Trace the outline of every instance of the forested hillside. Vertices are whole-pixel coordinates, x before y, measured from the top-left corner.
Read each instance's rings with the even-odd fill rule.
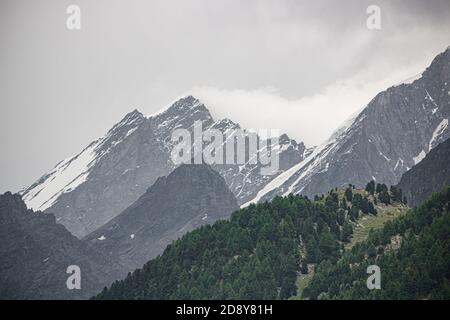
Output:
[[[220,221],[212,225],[203,226],[172,243],[162,254],[128,276],[125,280],[116,282],[109,289],[105,289],[95,298],[102,299],[287,299],[296,293],[296,280],[299,274],[305,273],[318,262],[325,260],[336,261],[342,254],[345,244],[350,242],[354,226],[359,219],[369,215],[377,215],[376,205],[386,206],[402,200],[401,191],[394,189],[389,190],[385,185],[376,185],[372,181],[365,190],[357,190],[351,185],[345,190],[334,190],[325,195],[311,200],[303,196],[276,197],[272,202],[255,205],[251,205],[234,213],[229,221]]]
[[[303,290],[303,298],[340,299],[450,299],[450,186],[444,192],[435,194],[422,204],[405,215],[391,222],[388,222],[382,230],[370,233],[366,241],[356,245],[337,262],[333,260],[326,260],[321,263],[308,287]],[[368,290],[366,285],[367,275],[366,270],[369,265],[379,265],[381,273],[381,290]]]

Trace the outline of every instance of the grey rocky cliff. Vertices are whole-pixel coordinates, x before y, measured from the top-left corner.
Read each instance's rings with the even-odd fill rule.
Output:
[[[130,271],[142,266],[147,261],[162,253],[166,246],[186,233],[204,224],[211,224],[218,220],[229,218],[232,212],[240,208],[234,196],[228,188],[223,178],[209,166],[204,164],[197,164],[188,165],[184,164],[177,168],[169,176],[159,178],[137,201],[108,223],[89,235],[84,239],[98,250],[120,261]]]
[[[450,139],[447,139],[446,141],[440,144],[430,151],[424,159],[408,171],[404,173],[398,185],[398,187],[402,189],[404,197],[405,195],[410,206],[415,206],[419,204],[433,193],[442,191],[446,186],[450,185]]]
[[[6,193],[0,196],[0,299],[87,299],[124,275],[125,269],[107,256],[102,254],[69,233],[64,226],[56,223],[54,215],[28,210],[19,195]],[[81,289],[69,290],[65,284],[70,274],[65,273],[69,265],[76,265],[80,267],[81,275]]]

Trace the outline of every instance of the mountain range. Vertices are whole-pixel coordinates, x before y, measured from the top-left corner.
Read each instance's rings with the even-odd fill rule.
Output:
[[[422,160],[431,149],[450,136],[448,123],[450,116],[450,48],[433,59],[431,64],[420,76],[381,92],[360,112],[350,119],[323,144],[315,148],[307,148],[284,134],[280,136],[279,145],[280,170],[275,175],[260,175],[261,163],[251,164],[248,160],[245,164],[211,165],[224,179],[241,206],[254,202],[269,200],[275,196],[293,193],[313,196],[350,183],[362,188],[370,179],[392,185],[398,183],[403,173]],[[76,156],[63,161],[33,184],[20,192],[28,207],[46,212],[54,212],[58,221],[79,238],[84,237],[115,217],[140,197],[159,177],[167,175],[177,167],[170,158],[174,145],[170,136],[175,129],[183,128],[193,132],[194,121],[202,120],[204,130],[217,129],[224,133],[241,126],[228,119],[214,120],[205,105],[191,95],[177,101],[161,113],[146,117],[136,110],[128,114],[103,137],[93,142]]]
[[[177,167],[170,158],[174,144],[171,139],[174,129],[184,128],[192,133],[194,121],[202,121],[204,130],[217,129],[224,133],[240,126],[228,119],[214,121],[209,111],[200,101],[190,95],[177,101],[161,114],[145,117],[136,110],[128,114],[103,137],[93,142],[77,155],[61,162],[53,169],[29,187],[23,190],[21,194],[28,207],[46,212],[54,212],[58,221],[76,236],[82,238],[115,217],[135,201],[160,177],[167,175]],[[240,204],[254,197],[259,190],[277,175],[260,175],[261,162],[254,164],[248,161],[244,164],[219,164],[211,166],[223,177]],[[280,173],[305,158],[311,150],[305,148],[304,143],[298,143],[284,134],[279,137],[279,147],[276,151],[280,156]]]

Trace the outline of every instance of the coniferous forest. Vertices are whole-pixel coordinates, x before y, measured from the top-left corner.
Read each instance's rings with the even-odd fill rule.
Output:
[[[303,298],[344,299],[450,299],[450,187],[439,194],[435,194],[417,208],[411,210],[408,214],[386,224],[383,229],[369,233],[367,240],[355,246],[338,260],[328,259],[321,262],[313,279],[303,293]],[[366,284],[367,275],[366,270],[369,265],[379,265],[381,272],[381,290],[368,290]]]
[[[401,190],[370,182],[364,190],[359,190],[351,185],[345,189],[336,189],[313,200],[303,196],[276,197],[273,201],[247,207],[234,213],[229,220],[202,227],[174,242],[160,255],[109,288],[105,288],[95,299],[288,299],[296,294],[296,280],[299,275],[313,273],[312,279],[303,291],[301,297],[305,299],[386,299],[449,298],[449,251],[450,217],[449,213],[450,189],[435,195],[422,205],[385,224],[383,228],[369,233],[364,241],[349,246],[353,236],[353,231],[361,219],[379,214],[377,208],[385,208],[397,204],[404,206]],[[380,266],[382,274],[382,290],[368,290],[366,286],[366,267],[373,264]]]

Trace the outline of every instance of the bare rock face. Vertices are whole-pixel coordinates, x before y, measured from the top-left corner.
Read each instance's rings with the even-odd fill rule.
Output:
[[[192,133],[194,121],[202,121],[203,130],[217,129],[224,133],[228,130],[241,127],[229,119],[214,120],[205,105],[190,95],[177,101],[163,112],[146,118],[136,110],[128,114],[103,137],[93,142],[85,149],[77,155],[61,162],[52,170],[32,185],[21,192],[28,207],[47,212],[54,212],[58,222],[62,224],[77,237],[82,238],[115,217],[135,201],[160,177],[166,176],[176,168],[170,156],[175,143],[171,141],[173,130],[184,128]],[[252,199],[260,189],[278,175],[260,175],[261,162],[257,164],[249,164],[212,165],[214,169],[220,173],[240,204]],[[302,160],[307,154],[306,147],[283,134],[280,138],[280,146],[277,150],[280,160],[280,173]]]
[[[433,193],[442,191],[446,186],[450,185],[450,139],[447,139],[446,141],[440,144],[430,151],[423,160],[403,175],[398,185],[398,187],[402,189],[404,197],[405,195],[410,206],[415,206],[419,204]]]
[[[20,196],[9,193],[0,196],[0,299],[86,299],[125,274],[125,269],[104,255],[94,250],[68,232],[64,226],[56,223],[54,215],[28,210]],[[81,289],[68,290],[66,283],[70,274],[65,273],[69,265],[76,265],[80,267],[81,283]]]
[[[168,176],[159,178],[137,201],[108,223],[91,234],[87,236],[85,240],[102,253],[120,261],[130,271],[142,266],[147,261],[162,253],[166,246],[186,233],[204,224],[210,224],[218,220],[229,218],[232,212],[239,208],[236,200],[222,177],[206,164],[193,165],[182,165],[176,169]]]
[[[267,184],[250,203],[271,199],[276,195],[285,195],[291,193],[299,193],[310,196],[323,193],[336,187],[341,187],[351,183],[361,188],[371,179],[390,185],[397,184],[403,173],[421,161],[436,145],[450,137],[450,48],[433,59],[432,63],[421,76],[411,82],[392,87],[378,94],[361,112],[346,123],[339,129],[322,145],[316,148],[310,156],[281,174],[277,179]]]

